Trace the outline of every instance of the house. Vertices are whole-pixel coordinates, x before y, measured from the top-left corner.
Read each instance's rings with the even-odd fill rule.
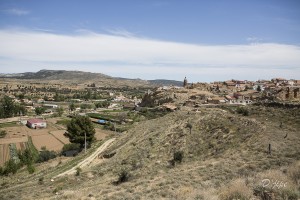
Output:
[[[240,104],[244,105],[252,103],[251,96],[252,95],[247,94],[247,95],[239,93],[234,93],[234,95],[233,95],[236,99],[236,104]]]
[[[300,80],[294,80],[294,85],[296,86],[300,86]]]
[[[232,104],[237,103],[237,102],[236,98],[232,96],[226,95],[225,98],[227,103]]]
[[[28,127],[36,129],[37,128],[45,128],[47,127],[47,123],[41,119],[37,119],[36,118],[32,119],[28,119],[27,121],[27,125]]]
[[[48,108],[52,108],[53,109],[58,108],[58,105],[52,104],[43,104],[43,107]]]
[[[123,105],[123,109],[132,110],[136,109],[135,108],[135,104],[133,103],[127,103]]]
[[[283,78],[274,78],[270,80],[272,81],[272,82],[276,84],[280,84],[286,82],[287,82],[287,80]]]
[[[225,103],[226,102],[224,97],[214,96],[216,97],[209,98],[208,97],[207,102],[213,104],[218,104]]]

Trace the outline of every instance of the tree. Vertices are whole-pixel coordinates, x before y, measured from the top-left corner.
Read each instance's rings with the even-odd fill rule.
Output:
[[[190,133],[191,135],[192,128],[192,124],[190,123],[188,123],[186,127],[190,129]]]
[[[80,144],[74,143],[70,143],[68,144],[64,144],[62,151],[63,152],[69,151],[72,150],[78,150],[79,152],[80,148]]]
[[[3,170],[3,174],[5,175],[9,175],[10,173],[15,174],[20,167],[13,159],[10,159],[10,160],[6,162]]]
[[[68,137],[71,143],[77,143],[84,147],[85,141],[85,134],[86,136],[86,140],[88,144],[91,144],[95,139],[94,134],[95,136],[95,129],[92,123],[92,122],[88,116],[82,116],[78,115],[73,118],[72,119],[67,126],[67,131],[65,134],[66,137]]]
[[[74,111],[76,108],[75,104],[72,102],[69,106],[69,110],[72,111]]]
[[[25,107],[24,106],[19,104],[15,104],[14,107],[14,114],[17,115],[15,114],[19,115],[23,114],[21,115],[26,115],[27,111]]]
[[[57,156],[55,152],[56,151],[50,151],[46,149],[46,147],[43,148],[42,146],[42,151],[40,151],[38,160],[36,161],[39,162],[45,162],[56,157]]]
[[[24,99],[25,97],[24,93],[20,93],[18,96],[19,99]]]
[[[61,107],[57,108],[57,113],[59,117],[61,117],[64,111],[65,110]]]
[[[47,108],[41,107],[36,107],[35,110],[36,115],[40,115],[44,113],[46,109]]]
[[[259,84],[257,87],[257,91],[260,92],[261,90],[261,86]]]
[[[18,152],[18,156],[20,160],[22,165],[24,165],[22,164],[29,166],[27,165],[32,165],[36,160],[37,159],[34,153],[28,148],[23,151],[24,152],[20,151]]]
[[[102,101],[104,102],[99,102],[95,103],[96,108],[107,108],[110,104],[110,102],[108,101]]]
[[[4,130],[0,130],[0,138],[4,138],[7,134],[8,133]]]
[[[4,96],[4,97],[1,101],[1,117],[6,118],[12,117],[14,114],[15,109],[13,108],[15,107],[13,102],[12,98],[8,97],[9,96]]]

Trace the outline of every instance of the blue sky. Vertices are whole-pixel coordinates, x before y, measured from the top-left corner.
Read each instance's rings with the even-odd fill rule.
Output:
[[[300,79],[300,0],[213,0],[208,1],[196,0],[188,0],[184,1],[174,0],[114,0],[104,1],[62,0],[40,1],[36,0],[20,1],[9,0],[9,1],[0,0],[0,63],[1,73],[9,73],[29,71],[37,71],[41,69],[55,69],[78,70],[103,73],[114,76],[132,78],[153,79],[160,78],[181,80],[185,75],[193,82],[202,81],[225,80],[232,78],[253,80],[277,77]]]

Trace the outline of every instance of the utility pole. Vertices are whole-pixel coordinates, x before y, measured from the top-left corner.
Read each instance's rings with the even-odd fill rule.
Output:
[[[85,155],[86,153],[86,131],[85,133]]]

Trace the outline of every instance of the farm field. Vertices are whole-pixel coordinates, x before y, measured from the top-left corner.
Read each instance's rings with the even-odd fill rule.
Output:
[[[37,150],[41,150],[42,147],[45,146],[47,150],[60,151],[63,147],[63,145],[69,143],[69,139],[62,134],[66,131],[63,126],[58,126],[56,123],[59,118],[54,118],[52,119],[47,119],[47,128],[41,129],[31,129],[24,125],[21,125],[17,123],[13,123],[8,126],[3,128],[1,128],[7,132],[7,134],[5,137],[0,139],[0,166],[3,166],[5,162],[10,159],[9,150],[9,144],[15,144],[17,150],[26,150],[26,144],[28,141],[28,137],[32,138],[33,145],[35,146]],[[95,128],[96,131],[95,136],[97,140],[102,140],[108,136],[112,131],[103,130],[100,128]]]
[[[47,150],[60,151],[62,148],[64,144],[58,140],[52,135],[47,133],[47,134],[36,135],[32,136],[32,141],[37,150],[41,150],[41,148],[45,146]]]
[[[50,132],[55,138],[59,140],[65,144],[70,143],[68,138],[64,136],[65,130],[59,130],[55,131],[52,131]]]
[[[5,137],[6,138],[19,138],[21,137],[28,136],[30,132],[30,129],[27,127],[23,125],[15,124],[14,126],[2,128],[4,130],[8,133],[7,134]]]
[[[10,157],[9,152],[9,144],[3,144],[1,145],[0,146],[0,166],[3,166],[6,161],[9,160]]]

